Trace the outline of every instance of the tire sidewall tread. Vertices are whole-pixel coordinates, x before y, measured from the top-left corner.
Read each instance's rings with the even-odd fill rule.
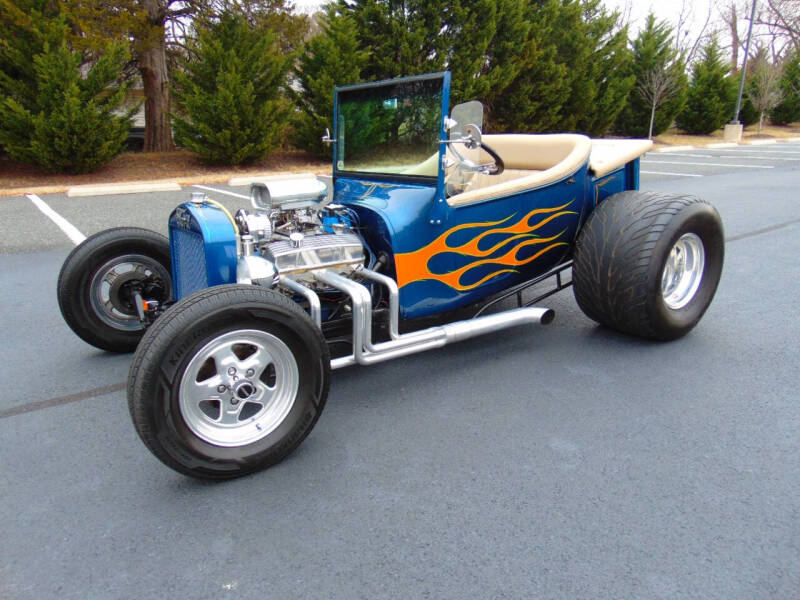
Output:
[[[232,284],[213,287],[195,293],[175,304],[148,330],[134,356],[129,375],[127,388],[130,413],[140,438],[156,457],[176,471],[192,476],[209,479],[227,479],[265,468],[280,461],[292,452],[310,432],[318,420],[326,401],[330,379],[330,356],[321,331],[300,307],[279,293],[254,286]],[[210,340],[227,331],[255,327],[276,335],[291,349],[300,370],[300,386],[290,412],[281,424],[265,438],[243,447],[224,448],[206,443],[191,432],[179,413],[178,392],[184,368],[194,354]]]
[[[670,340],[684,335],[695,326],[709,305],[719,283],[724,255],[724,236],[721,221],[715,207],[698,198],[635,190],[615,194],[596,207],[579,234],[574,258],[573,287],[577,304],[588,317],[613,329],[651,339]],[[695,296],[686,307],[676,310],[667,307],[661,294],[661,277],[666,256],[680,236],[688,232],[697,233],[703,242],[706,258],[702,282]]]

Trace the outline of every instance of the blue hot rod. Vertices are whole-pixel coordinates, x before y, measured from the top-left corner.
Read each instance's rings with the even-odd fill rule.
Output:
[[[716,209],[700,199],[639,191],[639,157],[652,146],[647,140],[592,140],[582,135],[482,134],[483,108],[477,101],[450,108],[448,72],[336,88],[333,134],[323,138],[333,146],[333,177],[275,177],[250,186],[251,208],[233,214],[201,192],[174,210],[169,220],[169,240],[151,231],[133,228],[112,229],[90,237],[67,257],[58,281],[58,299],[64,319],[81,338],[100,348],[119,352],[136,350],[128,379],[129,408],[136,428],[145,445],[168,466],[195,477],[230,478],[274,464],[289,454],[310,433],[326,402],[331,370],[352,365],[369,365],[524,323],[550,323],[553,311],[533,304],[571,285],[582,312],[600,324],[634,335],[665,341],[680,337],[696,325],[713,298],[723,267],[723,230]],[[517,299],[517,308],[499,311],[500,300]],[[536,283],[546,287],[544,294],[521,293]],[[436,315],[439,324],[420,328],[419,324]]]

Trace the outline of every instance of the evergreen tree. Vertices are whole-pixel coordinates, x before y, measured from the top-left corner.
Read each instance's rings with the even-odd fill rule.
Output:
[[[590,48],[588,67],[584,76],[592,85],[594,102],[583,104],[574,93],[567,105],[567,110],[581,115],[577,121],[577,130],[595,137],[601,137],[609,131],[626,103],[635,83],[634,75],[624,75],[630,72],[632,58],[628,45],[628,36],[627,27],[618,27],[619,14],[615,12],[608,13],[599,0],[583,0],[583,25]]]
[[[634,77],[629,75],[630,63],[626,29],[617,27],[617,13],[608,13],[597,0],[539,0],[530,2],[526,10],[526,19],[531,25],[529,34],[531,43],[529,54],[523,56],[524,66],[503,95],[492,114],[495,123],[506,131],[579,131],[598,136],[606,132],[622,109],[634,83]]]
[[[532,44],[529,34],[530,26],[524,19],[525,0],[477,0],[467,3],[438,0],[431,2],[416,0],[399,3],[394,0],[343,0],[329,7],[320,22],[321,32],[309,41],[297,67],[299,90],[295,96],[301,110],[294,122],[293,142],[315,153],[329,154],[319,142],[320,132],[331,123],[333,86],[345,82],[365,81],[426,73],[447,69],[451,71],[451,104],[473,99],[480,99],[490,109],[530,59]]]
[[[783,94],[783,99],[781,103],[773,109],[770,116],[773,123],[777,125],[785,125],[797,121],[800,117],[800,49],[787,58],[784,64],[783,75],[781,81],[781,90]]]
[[[688,133],[705,135],[714,132],[730,120],[733,113],[736,97],[736,82],[727,76],[728,64],[723,59],[716,39],[712,39],[702,50],[700,59],[693,65],[686,106],[677,119],[678,127]]]
[[[519,132],[544,132],[559,129],[564,106],[571,92],[571,79],[569,75],[569,66],[560,54],[559,46],[553,42],[557,30],[562,22],[564,9],[558,1],[554,0],[538,4],[533,2],[526,7],[525,20],[530,24],[527,51],[514,58],[522,63],[522,68],[507,88],[496,100],[492,106],[490,115],[493,130]]]
[[[49,171],[79,173],[94,170],[118,154],[123,148],[130,126],[130,113],[121,116],[117,114],[125,98],[128,85],[121,85],[122,69],[129,56],[121,45],[109,45],[99,60],[87,64],[83,54],[72,50],[67,43],[68,27],[63,17],[49,15],[34,7],[24,17],[15,20],[20,37],[16,39],[29,54],[17,53],[14,67],[8,68],[7,57],[14,56],[13,48],[14,40],[6,38],[3,49],[0,106],[0,143],[12,158],[19,161],[38,164]],[[2,10],[5,19],[10,2],[4,0]]]
[[[294,145],[322,157],[329,157],[332,149],[321,142],[322,133],[327,129],[332,130],[334,86],[361,81],[361,71],[367,63],[368,52],[359,48],[351,17],[339,13],[335,5],[330,5],[319,21],[321,31],[307,42],[299,59],[296,69],[297,90],[289,89],[298,109],[294,114],[291,139]]]
[[[280,52],[277,36],[268,29],[253,29],[241,13],[223,12],[218,20],[200,25],[197,40],[189,44],[189,53],[181,60],[180,68],[174,75],[174,97],[177,110],[173,122],[176,141],[208,162],[233,165],[249,162],[263,157],[280,145],[288,114],[287,103],[281,92],[289,66],[289,58]]]
[[[632,71],[636,79],[636,88],[630,95],[626,106],[617,120],[616,129],[624,135],[643,137],[648,136],[653,103],[652,93],[638,93],[644,89],[650,92],[658,91],[652,88],[662,81],[667,87],[666,93],[662,95],[662,102],[656,102],[652,135],[658,135],[667,129],[672,123],[685,104],[688,83],[685,71],[685,65],[672,46],[671,29],[667,23],[657,21],[652,12],[647,18],[645,26],[631,43],[633,56]]]

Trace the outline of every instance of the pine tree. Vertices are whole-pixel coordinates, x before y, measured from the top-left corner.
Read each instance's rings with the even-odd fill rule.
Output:
[[[320,141],[325,129],[332,130],[334,86],[360,82],[362,70],[367,63],[368,52],[359,48],[354,27],[351,18],[338,12],[333,4],[319,20],[321,31],[307,42],[298,61],[296,72],[297,89],[290,92],[298,109],[293,116],[291,138],[294,145],[322,157],[330,157],[331,149]]]
[[[280,52],[277,36],[268,29],[252,29],[243,14],[225,11],[218,20],[200,25],[197,40],[190,43],[189,52],[181,61],[180,68],[173,76],[176,111],[173,121],[176,141],[210,163],[236,165],[262,158],[280,145],[288,114],[287,103],[281,92],[289,66],[289,58]]]
[[[783,99],[781,103],[773,109],[770,115],[772,122],[777,125],[785,125],[797,121],[800,117],[800,49],[788,57],[784,63],[783,76],[781,80],[781,90],[783,94]]]
[[[525,0],[475,0],[469,3],[413,0],[401,3],[390,0],[354,0],[329,6],[320,22],[321,32],[309,41],[298,63],[297,72],[300,88],[295,96],[300,110],[294,122],[293,143],[316,153],[329,154],[329,150],[320,148],[320,133],[330,126],[333,86],[345,82],[365,81],[426,73],[447,69],[451,72],[451,105],[465,100],[480,99],[490,112],[495,102],[501,101],[506,88],[528,63],[532,49],[529,34],[530,25],[523,20]]]
[[[555,32],[563,21],[564,11],[559,2],[550,0],[540,4],[531,2],[526,9],[524,20],[530,24],[526,51],[513,58],[522,63],[522,67],[515,78],[494,103],[491,110],[491,121],[494,130],[517,132],[544,132],[559,129],[563,107],[571,92],[571,80],[568,66],[560,55],[559,45],[553,42]]]
[[[688,133],[705,135],[714,132],[725,124],[732,117],[736,96],[736,82],[727,76],[728,64],[723,59],[716,39],[713,39],[702,49],[700,59],[693,65],[691,82],[689,86],[686,106],[677,119],[678,127]]]
[[[628,44],[627,26],[618,27],[619,14],[615,12],[608,13],[599,0],[583,0],[583,22],[587,40],[590,45],[588,68],[584,77],[593,84],[594,94],[594,102],[583,104],[574,93],[567,105],[567,110],[581,115],[577,123],[577,130],[594,137],[601,137],[610,130],[626,103],[635,83],[634,75],[629,75],[632,60]]]
[[[48,171],[78,173],[94,170],[118,154],[123,148],[130,126],[130,113],[122,115],[117,114],[125,98],[128,86],[120,83],[123,67],[128,58],[126,50],[120,45],[109,45],[100,59],[87,64],[83,54],[72,50],[67,44],[68,28],[63,17],[47,16],[36,9],[28,13],[28,20],[17,20],[19,28],[28,34],[21,37],[31,55],[21,56],[11,72],[3,70],[3,95],[0,101],[0,143],[12,158],[19,161],[38,164]],[[21,77],[13,84],[8,84],[14,73]]]
[[[631,49],[633,54],[632,71],[637,80],[634,92],[630,94],[627,104],[617,120],[616,129],[624,135],[643,137],[649,136],[650,116],[654,116],[652,135],[658,135],[667,129],[672,123],[685,104],[688,83],[685,71],[685,65],[672,46],[671,29],[667,23],[657,21],[653,13],[647,16],[645,26],[631,43]],[[660,103],[654,96],[656,91],[661,91]],[[654,99],[656,107],[653,115]],[[655,89],[666,86],[661,90]]]
[[[531,44],[528,54],[520,57],[525,65],[503,94],[492,113],[494,122],[507,131],[580,131],[593,135],[601,135],[606,132],[622,109],[635,80],[629,73],[630,53],[627,48],[626,28],[617,28],[617,14],[607,12],[597,0],[540,0],[531,2],[526,9],[526,19],[530,24],[529,40]]]

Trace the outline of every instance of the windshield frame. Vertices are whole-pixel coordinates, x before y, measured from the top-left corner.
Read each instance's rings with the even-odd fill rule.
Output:
[[[334,143],[333,156],[333,178],[342,177],[391,182],[420,184],[428,186],[435,186],[439,189],[443,189],[443,171],[441,167],[445,146],[441,141],[445,139],[444,121],[449,109],[450,81],[450,72],[440,72],[378,81],[344,86],[337,86],[334,91],[334,113],[333,118],[334,140],[339,140],[339,97],[341,92],[370,88],[389,87],[402,83],[414,81],[441,80],[441,115],[438,136],[438,143],[437,176],[432,176],[347,170],[338,168],[338,146]]]

